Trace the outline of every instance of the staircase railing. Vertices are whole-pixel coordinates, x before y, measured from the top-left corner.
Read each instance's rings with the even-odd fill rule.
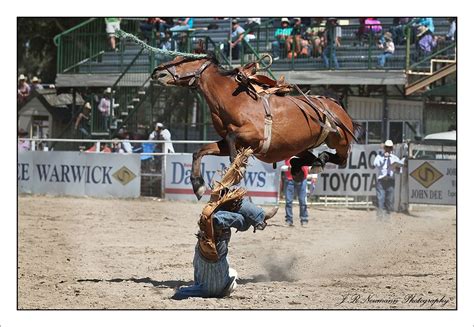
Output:
[[[91,18],[57,35],[52,39],[57,48],[57,73],[77,73],[79,67],[88,62],[91,64],[93,60],[99,60],[106,50],[107,51],[108,45],[107,34],[105,30],[105,22],[104,18]],[[139,21],[135,19],[122,19],[120,27],[133,32],[138,32],[139,28]]]

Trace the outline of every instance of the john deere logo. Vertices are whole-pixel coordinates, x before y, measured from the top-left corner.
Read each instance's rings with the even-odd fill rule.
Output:
[[[427,162],[425,162],[416,169],[415,170],[411,172],[410,177],[411,176],[422,185],[426,188],[428,188],[437,181],[444,176],[441,172],[440,172],[434,167]]]
[[[115,179],[119,181],[124,186],[137,177],[136,176],[131,170],[130,171],[127,167],[123,166],[112,175]]]

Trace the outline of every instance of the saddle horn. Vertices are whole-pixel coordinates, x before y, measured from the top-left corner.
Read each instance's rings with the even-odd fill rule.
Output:
[[[272,56],[268,54],[264,54],[256,63],[257,63],[257,71],[262,71],[266,70],[271,66],[273,61]],[[267,59],[268,57],[268,62],[265,66],[264,60]],[[260,67],[261,62],[263,65]]]

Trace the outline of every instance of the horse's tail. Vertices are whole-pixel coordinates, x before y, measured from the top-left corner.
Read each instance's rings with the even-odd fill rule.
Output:
[[[365,129],[363,125],[360,123],[353,120],[352,119],[353,131],[353,136],[355,136],[355,139],[354,137],[353,142],[359,143],[360,136],[364,134],[362,133],[365,133]]]

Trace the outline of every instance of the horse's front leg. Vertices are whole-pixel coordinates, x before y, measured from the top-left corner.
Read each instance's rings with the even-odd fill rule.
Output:
[[[207,144],[202,147],[197,151],[193,153],[193,157],[191,177],[191,181],[194,192],[198,200],[200,200],[206,189],[204,181],[201,170],[201,158],[206,155],[229,156],[229,147],[226,140],[220,140],[219,142]]]
[[[232,163],[237,155],[236,142],[236,135],[234,132],[230,132],[226,135],[226,139],[228,146],[230,154],[230,162]]]

